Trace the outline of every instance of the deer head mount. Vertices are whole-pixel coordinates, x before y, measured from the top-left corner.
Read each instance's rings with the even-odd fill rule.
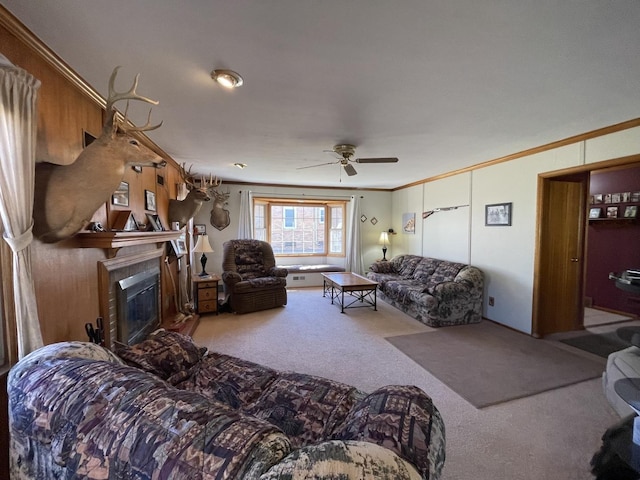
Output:
[[[169,223],[179,222],[179,228],[183,228],[197,213],[204,202],[210,200],[209,191],[210,188],[218,186],[222,183],[220,179],[211,175],[208,181],[203,175],[198,186],[195,181],[195,175],[191,173],[191,166],[188,171],[185,169],[185,163],[180,168],[180,174],[189,191],[187,195],[182,201],[174,199],[170,199],[169,204]]]
[[[112,194],[118,187],[123,178],[126,166],[149,166],[160,168],[166,166],[166,161],[150,149],[141,144],[131,133],[148,131],[160,127],[162,123],[150,127],[151,110],[145,126],[137,127],[127,120],[126,109],[123,121],[119,121],[119,115],[115,108],[115,103],[124,100],[137,100],[157,105],[157,101],[136,94],[139,75],[137,75],[131,88],[125,92],[116,92],[114,85],[119,66],[113,70],[109,82],[109,97],[106,103],[106,117],[101,136],[84,149],[73,163],[68,165],[59,165],[48,163],[36,164],[34,210],[34,235],[45,242],[56,242],[69,237],[81,230],[90,222],[92,216],[101,205],[109,201]]]
[[[210,190],[214,198],[212,209],[210,213],[210,224],[220,231],[227,227],[230,223],[230,212],[225,208],[228,203],[228,199],[230,195],[230,191],[225,192],[214,190]]]

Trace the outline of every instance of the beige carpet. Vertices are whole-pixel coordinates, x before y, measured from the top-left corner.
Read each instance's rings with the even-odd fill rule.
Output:
[[[533,338],[484,320],[483,323],[443,328],[438,331],[390,337],[386,338],[389,342],[476,407],[480,408],[539,393],[601,376],[603,367],[600,362],[574,354],[546,341]]]
[[[204,316],[193,336],[198,343],[212,349],[258,362],[277,368],[316,374],[354,385],[367,392],[386,384],[413,384],[425,390],[433,399],[444,418],[447,438],[446,461],[442,480],[585,480],[593,478],[589,472],[589,461],[601,443],[600,438],[606,429],[618,419],[604,397],[601,382],[598,378],[480,409],[476,408],[441,381],[390,344],[386,337],[431,331],[439,332],[412,319],[381,301],[376,312],[366,308],[350,310],[344,315],[322,295],[321,289],[308,288],[289,291],[289,301],[286,307],[243,315],[224,314]],[[605,360],[595,356],[604,370]],[[463,355],[451,349],[450,355]]]

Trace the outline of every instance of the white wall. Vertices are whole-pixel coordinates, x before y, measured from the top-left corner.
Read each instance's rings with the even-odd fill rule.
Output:
[[[230,191],[227,209],[230,213],[230,225],[221,231],[212,226],[210,222],[211,202],[205,202],[194,219],[194,223],[206,225],[206,229],[214,254],[207,254],[208,260],[206,270],[210,273],[221,273],[222,257],[222,246],[225,241],[237,238],[240,203],[240,191],[249,190],[258,195],[267,193],[271,196],[284,195],[297,195],[312,198],[337,199],[348,199],[353,195],[363,196],[360,201],[361,211],[368,218],[364,223],[360,221],[363,259],[363,264],[366,270],[371,263],[382,257],[381,247],[377,243],[381,232],[391,228],[391,193],[386,191],[297,188],[269,186],[258,186],[231,184],[223,183],[219,189],[225,192]],[[277,257],[277,264],[309,264],[326,263],[344,266],[345,258],[328,256],[326,257]],[[201,269],[199,257],[192,260],[194,273],[199,273]],[[374,225],[370,220],[375,217],[378,222]]]

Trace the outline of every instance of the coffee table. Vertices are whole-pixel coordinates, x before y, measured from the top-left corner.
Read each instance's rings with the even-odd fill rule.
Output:
[[[378,283],[370,280],[360,275],[349,272],[341,272],[339,273],[322,273],[323,279],[323,296],[330,295],[332,304],[336,301],[341,307],[341,313],[345,313],[344,310],[348,308],[368,307],[372,306],[375,311],[377,311],[377,289]],[[351,300],[349,304],[345,304],[345,292],[347,295],[347,301]]]

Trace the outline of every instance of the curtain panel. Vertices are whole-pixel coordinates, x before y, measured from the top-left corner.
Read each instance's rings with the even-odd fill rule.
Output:
[[[37,97],[41,82],[22,69],[16,67],[0,54],[0,217],[3,227],[3,237],[13,252],[13,287],[18,355],[21,358],[43,345],[31,268],[31,249],[33,220],[32,216],[34,197],[35,159],[37,124]]]

